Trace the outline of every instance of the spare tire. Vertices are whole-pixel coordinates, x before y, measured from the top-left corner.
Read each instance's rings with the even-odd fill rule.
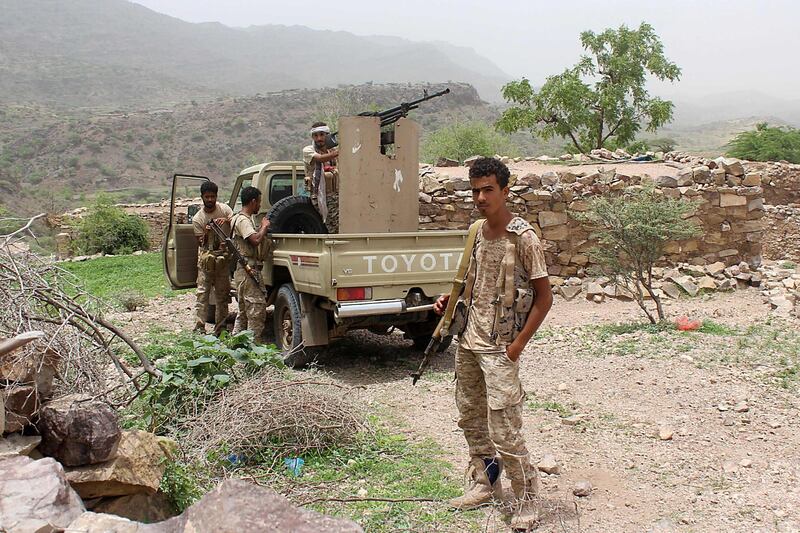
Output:
[[[278,201],[271,207],[267,214],[271,224],[270,232],[277,233],[302,234],[327,234],[328,230],[319,213],[312,204],[310,197],[304,196],[289,196]]]

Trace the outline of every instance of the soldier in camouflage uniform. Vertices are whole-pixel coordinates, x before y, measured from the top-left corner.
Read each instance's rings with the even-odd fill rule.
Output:
[[[312,144],[307,146],[303,150],[303,157],[305,168],[305,174],[306,188],[314,206],[320,214],[330,233],[338,233],[339,222],[338,209],[339,204],[338,193],[338,171],[337,167],[338,149],[334,148],[329,149],[326,145],[327,136],[331,133],[329,127],[323,122],[315,122],[311,127]]]
[[[244,187],[241,194],[242,210],[234,216],[231,222],[233,227],[234,243],[249,265],[256,273],[260,274],[266,257],[272,245],[271,239],[266,237],[270,224],[269,220],[265,215],[262,219],[258,230],[256,230],[255,215],[259,213],[261,202],[261,193],[256,187]],[[255,342],[264,343],[264,332],[266,313],[266,302],[263,291],[250,277],[242,265],[238,264],[234,276],[239,310],[234,328],[234,334],[246,329],[253,331]]]
[[[478,231],[461,300],[466,304],[467,316],[463,331],[459,332],[459,344],[456,356],[456,402],[459,412],[459,426],[463,431],[469,447],[471,484],[466,493],[450,502],[457,509],[471,509],[501,497],[500,473],[505,469],[516,498],[511,524],[514,530],[527,530],[534,526],[539,517],[536,499],[538,492],[538,471],[531,463],[522,432],[522,407],[525,396],[519,376],[519,358],[525,346],[543,321],[552,304],[552,294],[541,244],[531,225],[523,219],[513,216],[506,206],[510,173],[505,165],[494,159],[487,158],[476,161],[469,173],[474,203],[485,219]],[[449,294],[438,299],[434,310],[443,313]]]
[[[222,228],[226,235],[230,235],[230,222],[233,212],[228,205],[217,202],[218,186],[209,180],[201,184],[201,196],[204,206],[192,218],[193,230],[198,243],[198,264],[196,318],[195,332],[204,334],[210,294],[214,293],[215,303],[215,321],[214,334],[219,335],[224,328],[228,314],[228,305],[230,301],[230,258],[225,244],[208,225],[214,219]]]

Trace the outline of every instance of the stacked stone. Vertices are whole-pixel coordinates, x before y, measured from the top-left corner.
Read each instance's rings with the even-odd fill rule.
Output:
[[[800,203],[800,165],[789,163],[785,161],[773,162],[762,162],[740,161],[746,173],[756,173],[761,174],[764,191],[764,199],[767,204],[782,205]],[[691,166],[708,165],[717,161],[682,152],[669,152],[664,155],[664,160],[678,164]]]
[[[786,206],[775,206],[765,205],[765,236],[763,240],[764,255],[770,259],[791,261],[800,264],[800,207]]]
[[[721,160],[710,167],[705,165],[680,169],[676,176],[625,175],[613,169],[575,170],[529,174],[515,180],[511,187],[510,201],[511,211],[531,222],[542,241],[551,276],[585,278],[590,261],[588,253],[595,244],[588,230],[575,218],[574,213],[587,211],[591,198],[603,195],[619,194],[629,187],[638,187],[650,182],[667,197],[695,201],[700,203],[692,219],[704,231],[700,237],[668,244],[664,263],[673,265],[682,262],[704,265],[722,262],[727,266],[746,262],[756,267],[761,261],[762,218],[764,214],[760,174],[746,173],[740,162]],[[424,169],[420,179],[420,229],[463,229],[479,215],[473,205],[468,180],[437,175],[432,169]]]
[[[761,292],[764,302],[769,304],[775,313],[800,317],[800,271],[793,263],[779,262],[771,262],[760,269],[764,278],[761,284]]]
[[[34,344],[16,348],[6,342],[10,350],[0,349],[0,442],[0,497],[6,505],[0,510],[0,531],[60,531],[87,508],[148,520],[162,520],[172,516],[166,498],[158,490],[164,473],[167,450],[177,445],[173,442],[143,431],[121,431],[116,411],[103,402],[86,395],[75,394],[50,400],[60,358],[50,349],[41,350]]]
[[[673,300],[684,297],[691,297],[716,292],[729,292],[754,287],[760,288],[763,299],[778,314],[800,317],[800,271],[793,266],[782,263],[769,262],[754,269],[746,262],[726,267],[724,263],[719,262],[708,265],[701,266],[682,263],[671,268],[655,268],[653,286],[655,295],[665,300]],[[568,278],[552,277],[553,293],[572,301],[581,295],[598,304],[610,299],[632,300],[635,296],[624,287],[617,285],[607,277],[585,278],[572,277]],[[644,299],[649,301],[652,297],[645,292]]]

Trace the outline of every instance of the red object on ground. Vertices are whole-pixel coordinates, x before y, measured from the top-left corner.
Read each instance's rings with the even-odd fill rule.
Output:
[[[690,320],[687,316],[682,316],[677,318],[675,322],[677,329],[681,331],[691,331],[698,330],[701,326],[701,321],[697,320]]]

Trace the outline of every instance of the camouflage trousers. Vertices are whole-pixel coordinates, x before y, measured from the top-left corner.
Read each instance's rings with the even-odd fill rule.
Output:
[[[339,192],[328,192],[326,196],[326,203],[328,211],[325,223],[329,233],[339,233]],[[311,199],[315,208],[319,211],[318,199],[316,195],[313,195]]]
[[[196,315],[196,329],[204,328],[207,315],[210,295],[214,293],[215,303],[215,334],[219,334],[225,326],[228,314],[228,305],[230,301],[230,276],[228,267],[217,269],[213,272],[209,272],[198,265]]]
[[[247,274],[242,266],[238,265],[234,275],[234,284],[236,289],[238,306],[238,312],[234,332],[237,333],[240,331],[248,329],[252,331],[256,342],[263,342],[266,316],[266,301],[263,292]]]
[[[459,412],[459,426],[463,431],[468,445],[471,458],[491,458],[498,454],[503,458],[505,471],[513,483],[535,483],[537,471],[530,463],[529,455],[522,433],[522,406],[525,396],[519,377],[519,363],[509,360],[504,350],[496,352],[476,352],[459,347],[456,354],[455,368],[457,380],[456,385],[456,402]]]

